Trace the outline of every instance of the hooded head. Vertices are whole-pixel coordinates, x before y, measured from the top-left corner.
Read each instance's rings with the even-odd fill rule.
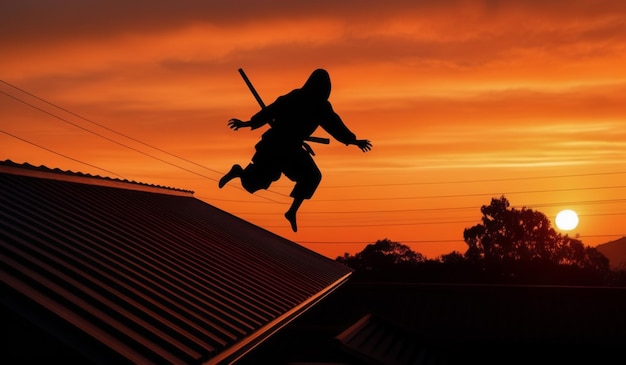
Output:
[[[312,97],[316,99],[326,100],[329,98],[331,90],[331,84],[330,77],[327,71],[323,69],[316,69],[309,77],[302,88],[303,91],[308,94]]]

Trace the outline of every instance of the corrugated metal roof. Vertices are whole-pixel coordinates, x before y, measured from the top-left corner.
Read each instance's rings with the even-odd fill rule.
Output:
[[[194,198],[192,192],[108,179],[74,174],[60,174],[49,169],[23,168],[7,162],[0,164],[0,248],[3,304],[19,314],[37,323],[84,354],[100,361],[144,363],[190,363],[228,361],[235,359],[347,279],[351,271],[344,266]]]

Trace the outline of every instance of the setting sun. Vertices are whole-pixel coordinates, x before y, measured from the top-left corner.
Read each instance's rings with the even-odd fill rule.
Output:
[[[559,212],[556,217],[556,224],[558,228],[562,230],[567,231],[571,230],[577,227],[579,220],[577,213],[575,211],[568,209]]]

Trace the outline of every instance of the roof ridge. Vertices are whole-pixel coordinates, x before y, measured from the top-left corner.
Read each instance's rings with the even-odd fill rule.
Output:
[[[31,172],[40,177],[45,178],[47,174],[57,177],[58,180],[62,180],[86,183],[91,183],[87,180],[93,179],[93,182],[100,182],[100,184],[96,183],[96,185],[106,185],[108,186],[128,184],[127,188],[143,190],[152,190],[150,191],[162,190],[166,193],[176,193],[186,195],[193,195],[195,191],[159,185],[151,184],[125,179],[113,178],[106,176],[96,175],[57,168],[52,169],[44,165],[36,166],[29,163],[17,163],[9,159],[0,162],[0,172],[7,172],[21,175],[20,170]],[[67,176],[67,180],[62,178]],[[4,166],[9,169],[3,169]],[[76,181],[77,177],[80,181]],[[33,174],[28,174],[32,176]]]

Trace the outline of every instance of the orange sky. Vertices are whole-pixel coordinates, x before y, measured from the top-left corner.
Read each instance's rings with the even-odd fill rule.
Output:
[[[491,198],[505,195],[513,206],[537,209],[553,220],[559,209],[572,208],[580,214],[580,225],[569,234],[579,234],[584,244],[595,246],[626,234],[626,1],[312,1],[247,1],[219,2],[196,1],[182,2],[74,1],[3,2],[0,6],[0,119],[0,158],[192,190],[196,197],[332,258],[345,252],[356,253],[368,243],[385,238],[404,243],[431,258],[455,250],[464,252],[463,229],[480,223],[480,205],[489,204]],[[291,182],[284,177],[269,190],[250,195],[235,180],[220,191],[216,181],[235,163],[246,165],[263,130],[232,132],[225,123],[232,117],[247,119],[259,109],[236,70],[243,67],[266,103],[302,84],[314,68],[327,68],[334,84],[330,100],[345,122],[360,138],[370,139],[375,147],[369,154],[334,141],[329,145],[313,145],[324,180],[312,200],[305,202],[299,212],[299,233],[292,233],[283,215],[290,202]],[[62,110],[13,88],[11,84],[67,110]]]

